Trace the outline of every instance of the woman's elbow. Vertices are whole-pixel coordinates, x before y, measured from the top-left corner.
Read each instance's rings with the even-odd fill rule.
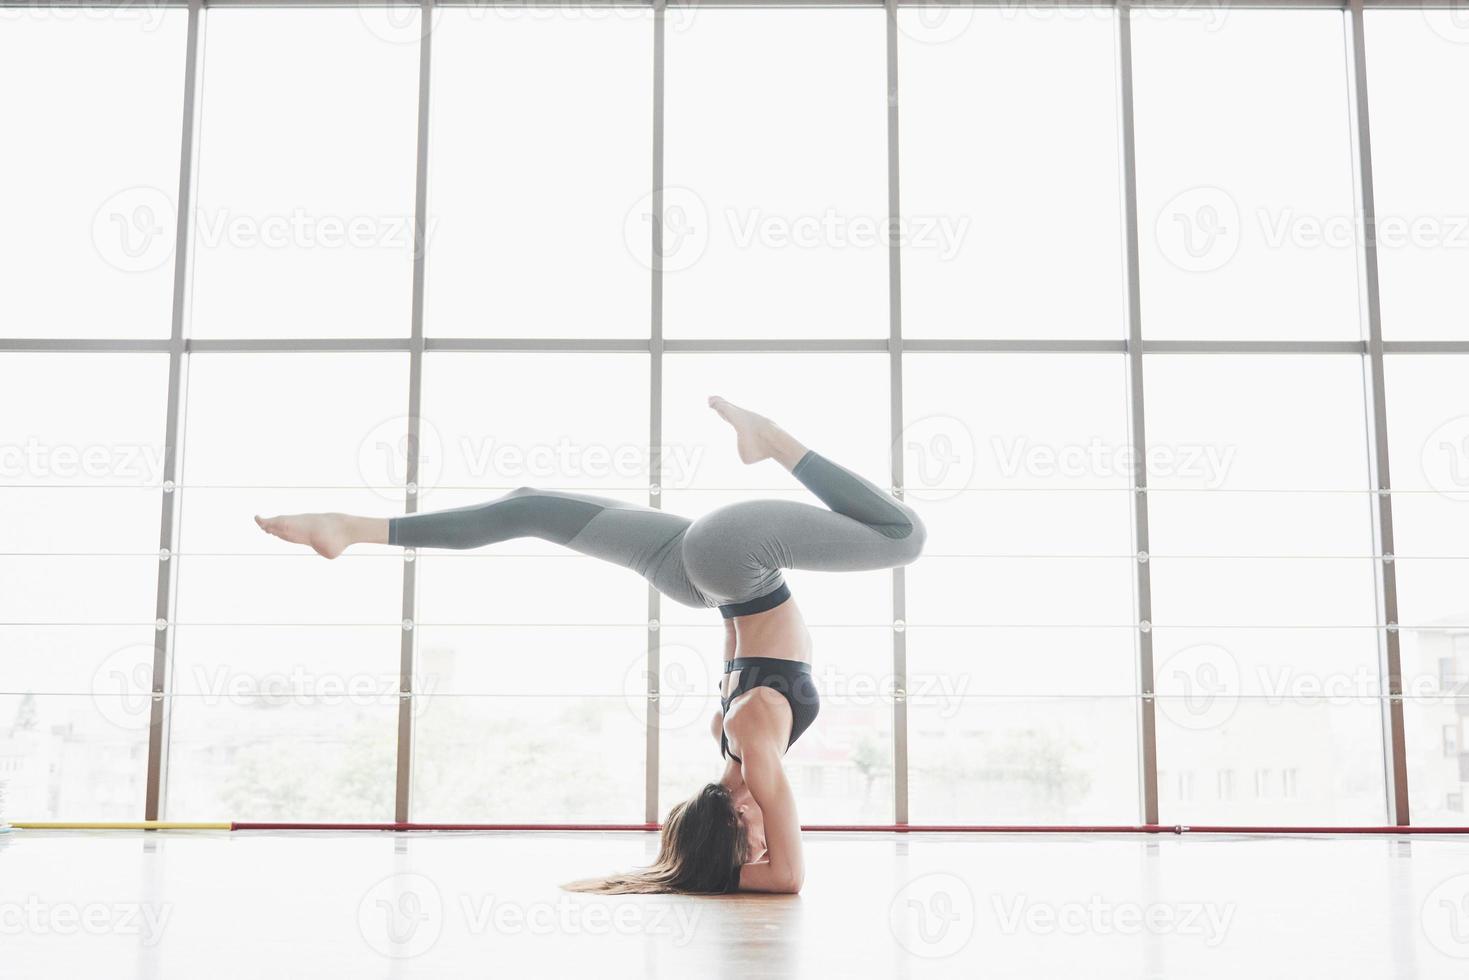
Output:
[[[799,893],[804,883],[804,875],[799,872],[792,872],[782,876],[776,884],[776,891],[781,894],[789,894],[794,895]]]

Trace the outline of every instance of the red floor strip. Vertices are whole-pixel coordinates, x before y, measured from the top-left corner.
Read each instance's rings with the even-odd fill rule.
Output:
[[[1238,825],[926,825],[919,824],[864,825],[803,825],[804,832],[956,833],[1119,834],[1158,834],[1323,835],[1469,835],[1469,826],[1284,826]],[[661,825],[645,823],[613,824],[493,823],[372,823],[258,822],[238,821],[231,824],[231,830],[286,831],[577,831],[658,831]]]

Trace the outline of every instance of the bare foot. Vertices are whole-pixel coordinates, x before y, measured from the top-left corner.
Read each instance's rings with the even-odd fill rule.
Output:
[[[750,464],[773,457],[789,470],[804,454],[805,448],[770,419],[736,405],[719,396],[711,396],[708,401],[709,406],[735,429],[737,440],[737,453],[743,463]]]
[[[320,555],[329,559],[335,559],[350,545],[358,540],[353,533],[353,519],[348,515],[336,513],[286,515],[267,518],[255,515],[255,522],[266,532],[291,543],[308,545]]]

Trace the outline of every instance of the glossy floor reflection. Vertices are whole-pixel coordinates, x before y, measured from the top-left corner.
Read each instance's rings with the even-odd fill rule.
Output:
[[[334,978],[553,977],[844,977],[1273,978],[1459,978],[1469,975],[1469,839],[1308,838],[808,835],[808,884],[801,897],[611,898],[564,894],[557,882],[647,861],[656,839],[642,834],[74,833],[22,831],[0,836],[0,977]]]

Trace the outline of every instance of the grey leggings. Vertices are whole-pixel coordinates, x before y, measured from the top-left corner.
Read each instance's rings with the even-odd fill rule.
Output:
[[[760,499],[727,504],[693,521],[671,513],[600,497],[522,487],[490,502],[453,509],[389,518],[389,543],[406,547],[468,549],[519,537],[543,539],[635,571],[661,593],[682,604],[697,607],[719,606],[726,617],[750,614],[776,605],[789,595],[780,570],[862,571],[910,564],[920,555],[926,534],[923,525],[911,508],[867,481],[815,452],[807,452],[791,471],[830,510],[792,501]]]

